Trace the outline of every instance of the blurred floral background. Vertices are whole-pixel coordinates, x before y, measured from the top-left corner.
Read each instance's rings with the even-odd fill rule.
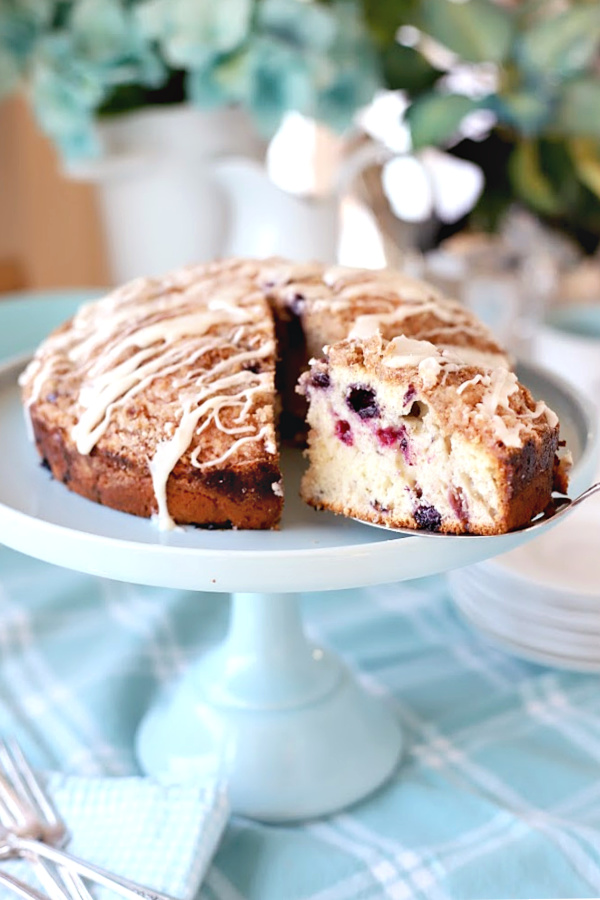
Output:
[[[204,109],[236,104],[248,110],[261,134],[274,135],[286,112],[296,111],[323,121],[340,131],[350,126],[355,111],[369,102],[382,83],[377,47],[360,4],[345,0],[330,3],[302,2],[298,0],[150,0],[3,0],[0,25],[3,53],[0,64],[1,88],[5,93],[24,83],[41,126],[67,158],[93,154],[100,150],[94,128],[96,117],[162,104],[188,101]]]
[[[371,264],[400,263],[443,281],[464,278],[464,265],[515,266],[515,257],[534,256],[540,264],[527,272],[542,292],[556,291],[557,277],[571,278],[570,290],[600,295],[597,256],[600,239],[600,4],[595,0],[220,0],[2,0],[0,7],[0,95],[25,94],[39,124],[68,168],[107,154],[101,125],[135,113],[183,104],[205,111],[243,110],[258,138],[281,152],[270,173],[285,171],[279,185],[294,193],[293,173],[302,169],[302,153],[310,157],[299,136],[297,117],[320,123],[321,147],[335,148],[324,155],[334,169],[363,152],[363,164],[353,166],[352,198],[373,217],[381,249],[372,252]],[[339,179],[324,179],[331,192]]]

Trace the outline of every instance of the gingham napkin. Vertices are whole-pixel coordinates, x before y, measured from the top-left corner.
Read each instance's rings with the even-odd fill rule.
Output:
[[[190,900],[195,897],[223,831],[228,815],[228,803],[225,787],[219,781],[202,785],[187,783],[164,785],[152,779],[139,777],[99,778],[51,774],[47,783],[50,794],[73,835],[67,849],[74,854],[109,870],[182,900]],[[15,861],[2,867],[31,884],[38,886],[27,864]],[[101,888],[93,888],[94,895],[103,900],[116,895]],[[8,900],[12,895],[4,888],[0,888],[0,898]]]

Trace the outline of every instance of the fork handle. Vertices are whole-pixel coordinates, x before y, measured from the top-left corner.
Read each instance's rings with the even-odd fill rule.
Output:
[[[42,893],[18,879],[5,872],[0,872],[0,885],[9,889],[16,895],[22,898],[22,900],[48,900],[48,896]]]
[[[87,862],[64,851],[36,840],[12,835],[6,838],[6,842],[12,851],[23,857],[30,858],[42,857],[79,874],[120,894],[128,900],[151,900],[176,900],[172,896],[159,892]]]

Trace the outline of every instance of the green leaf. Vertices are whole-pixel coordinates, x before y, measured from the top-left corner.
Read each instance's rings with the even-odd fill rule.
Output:
[[[538,144],[532,141],[523,141],[516,145],[509,159],[509,175],[517,196],[518,195],[537,211],[545,215],[558,215],[563,207],[550,181],[542,170]]]
[[[420,12],[420,28],[467,62],[502,62],[508,55],[511,47],[515,25],[513,18],[508,10],[488,0],[464,0],[460,3],[453,0],[422,0]]]
[[[550,99],[541,91],[532,91],[520,90],[492,97],[487,101],[497,116],[499,121],[527,137],[532,137],[540,133],[550,120],[553,113],[553,107]]]
[[[517,57],[522,68],[527,72],[562,80],[583,73],[593,61],[600,46],[600,4],[594,3],[572,7],[563,13],[539,21],[519,38],[517,50]]]
[[[568,144],[570,152],[574,162],[577,174],[582,183],[600,199],[600,144],[596,141],[584,138],[573,138]]]
[[[563,86],[554,122],[556,129],[561,133],[567,135],[600,138],[600,79],[592,77],[573,81]]]
[[[392,43],[381,52],[381,60],[385,84],[391,90],[406,90],[412,93],[423,91],[431,87],[442,73],[434,67],[414,48],[403,46],[397,43]]]
[[[457,132],[461,122],[466,115],[476,109],[480,108],[479,102],[465,96],[452,94],[447,95],[435,94],[430,94],[420,98],[412,103],[406,114],[411,131],[413,147],[418,148],[430,145],[436,146],[445,145]]]
[[[394,39],[399,27],[413,20],[415,7],[418,5],[417,0],[395,0],[391,2],[387,0],[362,0],[361,6],[364,18],[375,40],[384,45],[390,44]]]

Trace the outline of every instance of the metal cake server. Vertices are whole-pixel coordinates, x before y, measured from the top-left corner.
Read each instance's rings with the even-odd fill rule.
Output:
[[[552,493],[552,502],[546,509],[524,525],[509,532],[511,534],[534,530],[545,526],[550,520],[555,521],[571,512],[574,508],[582,503],[590,497],[600,491],[600,481],[589,487],[575,498],[571,498],[566,495],[556,492]],[[462,534],[456,535],[421,529],[385,525],[367,522],[356,517],[355,521],[392,532],[406,535],[442,539],[487,538],[501,536],[497,535]]]

